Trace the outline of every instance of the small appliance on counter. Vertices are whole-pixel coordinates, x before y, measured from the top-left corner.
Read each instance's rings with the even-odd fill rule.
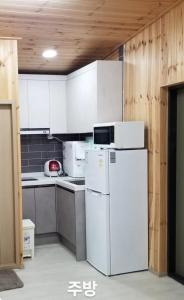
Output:
[[[63,149],[63,161],[64,169],[68,176],[73,177],[84,177],[85,175],[85,151],[89,149],[89,143],[84,141],[70,141],[68,142],[64,142]]]
[[[44,172],[45,176],[51,177],[55,177],[59,176],[63,173],[61,163],[57,160],[50,160],[46,162],[44,166]]]

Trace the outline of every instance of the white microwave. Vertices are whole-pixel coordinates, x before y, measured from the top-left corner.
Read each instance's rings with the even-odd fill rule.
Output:
[[[93,127],[93,136],[94,146],[101,148],[127,149],[135,149],[144,148],[144,122],[140,121],[131,121],[129,122],[121,122],[103,123],[95,124]]]

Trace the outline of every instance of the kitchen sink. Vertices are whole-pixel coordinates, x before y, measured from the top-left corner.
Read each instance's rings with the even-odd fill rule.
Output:
[[[23,180],[21,181],[34,181],[38,180],[38,179],[31,177],[26,177],[21,179]]]
[[[66,181],[74,184],[77,185],[85,185],[85,180],[68,180]]]

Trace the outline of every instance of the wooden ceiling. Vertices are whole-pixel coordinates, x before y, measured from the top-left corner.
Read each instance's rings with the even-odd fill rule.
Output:
[[[174,3],[178,0],[80,0],[0,0],[0,36],[17,37],[23,38],[19,42],[19,68],[21,72],[35,72],[40,73],[44,72],[65,74],[77,68],[97,59],[102,59],[108,55],[113,49],[126,41],[139,30],[169,8]],[[56,48],[59,54],[56,58],[48,60],[42,58],[42,51],[48,48]]]

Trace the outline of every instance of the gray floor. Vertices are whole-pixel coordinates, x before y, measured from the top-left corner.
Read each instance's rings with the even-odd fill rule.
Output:
[[[139,299],[143,300],[148,299],[161,300],[177,300],[184,299],[184,287],[178,283],[167,277],[160,278],[148,272],[143,272],[112,277],[108,278],[99,273],[86,262],[76,262],[74,256],[68,251],[60,245],[50,245],[46,246],[40,246],[36,248],[35,258],[31,262],[28,258],[25,262],[25,269],[17,271],[18,274],[25,284],[24,288],[0,293],[0,299],[5,300],[37,300],[42,299],[51,300],[84,299],[88,298],[81,293],[76,297],[67,292],[69,281],[95,281],[98,285],[94,299],[101,300],[106,300],[110,299],[117,300],[135,300]]]

